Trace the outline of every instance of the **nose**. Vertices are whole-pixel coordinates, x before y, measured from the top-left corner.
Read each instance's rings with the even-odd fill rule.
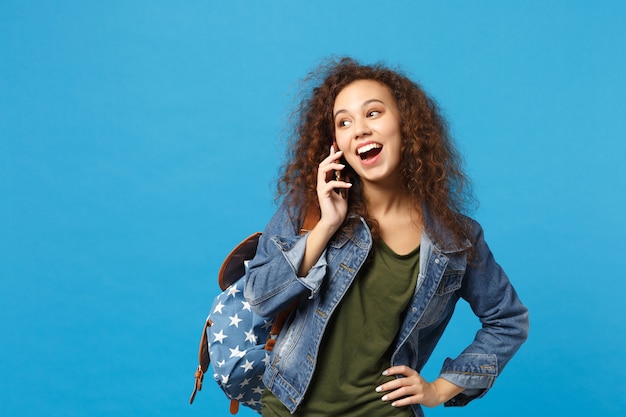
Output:
[[[358,117],[354,122],[354,135],[355,139],[361,138],[367,136],[372,133],[367,122],[367,119],[363,117]]]

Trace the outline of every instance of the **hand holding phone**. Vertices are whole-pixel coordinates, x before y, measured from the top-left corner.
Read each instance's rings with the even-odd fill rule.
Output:
[[[334,179],[337,181],[344,181],[341,170],[335,170],[334,173]],[[347,198],[347,190],[342,188],[340,189],[335,189],[335,192],[343,197],[344,199]],[[335,151],[335,153],[339,151],[336,142],[333,142],[332,147],[334,153]]]

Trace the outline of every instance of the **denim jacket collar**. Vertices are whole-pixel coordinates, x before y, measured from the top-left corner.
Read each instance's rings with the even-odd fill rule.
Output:
[[[427,236],[435,251],[440,253],[449,254],[461,252],[469,250],[472,246],[471,242],[467,238],[461,242],[457,242],[451,233],[447,232],[447,228],[442,224],[440,220],[435,217],[430,215],[430,211],[426,207],[422,209],[423,214],[425,229],[432,231],[436,233],[427,233]],[[463,216],[462,220],[468,223],[468,228],[470,224],[469,219]]]

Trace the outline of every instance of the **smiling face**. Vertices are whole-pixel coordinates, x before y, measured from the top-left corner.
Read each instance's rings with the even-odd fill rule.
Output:
[[[396,101],[387,86],[376,81],[370,80],[357,80],[346,86],[336,97],[333,110],[335,138],[339,149],[343,151],[345,160],[355,171],[366,185],[369,182],[389,183],[393,181],[398,185],[400,178],[400,166],[402,139],[400,123],[400,116]]]

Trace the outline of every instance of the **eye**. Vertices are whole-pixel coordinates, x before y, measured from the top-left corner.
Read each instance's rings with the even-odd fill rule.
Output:
[[[367,112],[367,117],[375,117],[381,114],[382,112],[378,110],[371,110]]]
[[[351,123],[350,121],[346,119],[341,119],[343,120],[339,120],[337,124],[339,128],[340,127],[346,127],[351,125]]]

